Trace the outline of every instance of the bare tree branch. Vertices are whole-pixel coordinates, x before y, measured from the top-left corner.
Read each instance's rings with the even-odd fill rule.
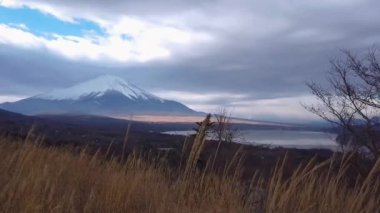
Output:
[[[303,106],[308,110],[325,120],[339,126],[343,129],[343,134],[349,133],[350,136],[339,143],[346,145],[349,143],[354,148],[364,147],[372,153],[376,158],[380,157],[379,141],[380,135],[379,121],[380,113],[380,67],[375,48],[369,50],[365,57],[361,59],[357,56],[346,50],[342,50],[344,57],[343,59],[335,59],[330,62],[331,66],[328,76],[328,82],[331,88],[325,88],[314,82],[306,83],[312,94],[320,101],[320,105]]]

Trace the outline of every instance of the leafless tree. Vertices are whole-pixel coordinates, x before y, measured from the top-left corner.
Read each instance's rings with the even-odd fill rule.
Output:
[[[213,126],[211,130],[211,136],[212,134],[214,140],[218,141],[217,149],[216,149],[213,160],[212,164],[212,168],[213,170],[218,155],[220,150],[221,145],[224,141],[229,143],[233,142],[237,135],[237,130],[232,127],[231,117],[231,113],[225,108],[220,108],[219,112],[214,114],[215,122],[214,120]]]
[[[380,69],[377,50],[374,46],[363,56],[354,55],[351,51],[343,50],[343,57],[332,60],[330,69],[327,80],[327,87],[314,82],[306,83],[313,95],[319,100],[319,104],[305,107],[310,111],[324,119],[341,127],[342,131],[338,140],[342,147],[348,148],[352,151],[358,152],[363,149],[370,153],[372,158],[377,159],[380,157],[380,129],[379,125],[380,103]]]
[[[218,113],[215,113],[214,116],[215,119],[213,127],[211,131],[214,138],[216,140],[220,143],[223,142],[232,142],[236,139],[237,135],[237,129],[233,128],[231,118],[231,113],[225,108],[221,108]]]

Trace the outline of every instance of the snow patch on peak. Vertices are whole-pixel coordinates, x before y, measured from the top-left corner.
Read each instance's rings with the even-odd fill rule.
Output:
[[[96,78],[73,86],[68,88],[62,89],[53,90],[53,91],[35,96],[33,98],[45,99],[50,100],[77,100],[87,96],[96,97],[100,97],[104,95],[108,92],[118,92],[131,99],[137,100],[138,99],[142,99],[146,100],[150,99],[157,100],[163,102],[164,100],[139,88],[133,84],[117,76],[108,75],[104,75]]]

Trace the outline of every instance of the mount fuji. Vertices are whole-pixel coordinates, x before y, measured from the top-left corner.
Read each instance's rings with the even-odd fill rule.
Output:
[[[0,104],[0,108],[11,111],[28,115],[49,114],[86,114],[108,116],[151,115],[196,115],[201,113],[195,111],[180,103],[175,101],[163,99],[147,92],[117,76],[105,75],[73,86],[68,88],[54,90],[46,93],[41,94],[14,102],[8,102]]]

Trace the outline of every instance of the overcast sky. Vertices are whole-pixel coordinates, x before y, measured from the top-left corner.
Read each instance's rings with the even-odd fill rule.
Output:
[[[197,0],[190,1],[180,0],[159,1],[155,0],[131,1],[127,0],[0,0],[0,102],[9,101],[68,86],[104,74],[118,75],[148,91],[165,98],[177,100],[197,110],[212,112],[222,105],[233,111],[234,116],[265,120],[297,121],[316,118],[301,107],[299,103],[311,103],[313,99],[305,85],[306,81],[314,80],[322,82],[329,67],[329,59],[339,56],[339,49],[348,49],[359,53],[380,42],[380,1],[376,0]]]

